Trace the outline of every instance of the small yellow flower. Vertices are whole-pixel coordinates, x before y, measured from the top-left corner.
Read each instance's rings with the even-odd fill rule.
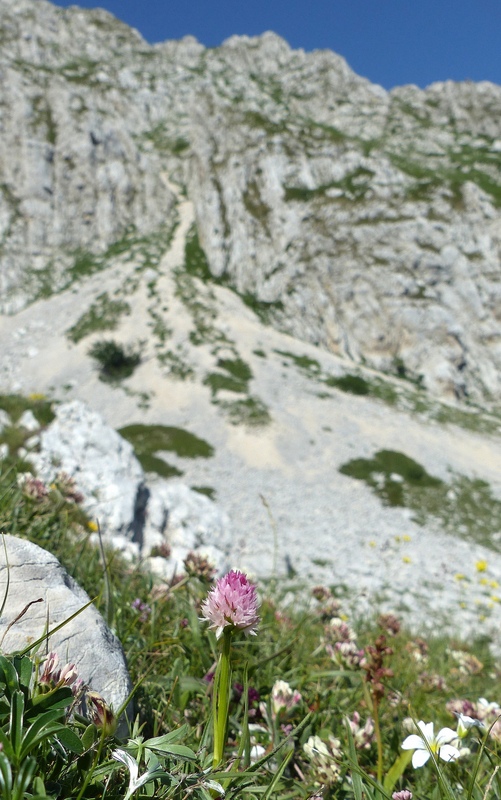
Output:
[[[374,548],[378,545],[377,544],[375,540],[370,540],[369,542],[369,546],[373,548]]]
[[[466,608],[466,602],[462,601],[459,604],[462,609]]]
[[[482,577],[479,581],[480,584],[483,585],[489,585],[490,583],[489,579],[485,577]]]
[[[456,581],[464,581],[466,578],[466,576],[462,573],[456,573],[454,577]]]
[[[488,565],[486,560],[480,560],[476,562],[475,566],[477,571],[480,572],[485,572],[487,568]]]
[[[493,579],[489,581],[489,586],[494,589],[499,588],[500,584],[495,580]]]
[[[490,598],[493,603],[499,603],[501,602],[501,598],[500,597],[496,595],[492,595]]]
[[[412,538],[410,535],[406,534],[402,536],[402,540],[405,542],[409,542],[413,539]]]
[[[91,520],[88,523],[88,527],[90,531],[96,532],[99,530],[98,525],[95,521]]]
[[[36,402],[43,401],[46,399],[46,395],[42,393],[33,393],[28,396],[28,399],[32,402]]]
[[[412,562],[412,559],[408,556],[403,556],[402,560],[403,562],[408,564]]]

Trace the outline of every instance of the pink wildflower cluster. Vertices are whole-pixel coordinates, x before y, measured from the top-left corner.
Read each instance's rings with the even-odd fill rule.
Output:
[[[341,765],[343,760],[343,756],[340,740],[330,735],[326,741],[315,735],[310,737],[303,746],[303,750],[305,754],[310,762],[315,775],[315,784],[320,786],[324,785],[331,786],[341,780]]]
[[[330,620],[330,624],[325,628],[326,639],[325,646],[326,651],[332,660],[342,667],[349,669],[357,669],[363,665],[365,657],[364,651],[357,646],[355,633],[351,627],[344,621],[338,617],[335,617]]]
[[[79,678],[75,664],[68,663],[61,667],[59,665],[59,657],[55,652],[51,652],[44,663],[44,667],[39,679],[40,686],[50,689],[65,686],[70,687],[74,696],[78,696],[84,688],[83,681]]]
[[[88,691],[85,696],[86,704],[87,714],[96,727],[103,730],[105,735],[113,735],[117,726],[117,720],[112,710],[99,693],[92,691]]]
[[[469,721],[471,726],[478,722],[477,726],[485,730],[489,729],[491,737],[497,742],[501,742],[501,706],[496,702],[491,702],[484,698],[480,698],[477,702],[472,702],[468,700],[456,699],[449,701],[446,705],[447,710],[461,721]]]
[[[320,585],[313,588],[312,593],[313,596],[318,603],[318,613],[322,619],[327,619],[338,616],[340,611],[341,605],[339,601],[334,596],[329,587]]]
[[[183,563],[186,571],[189,576],[195,577],[204,582],[209,583],[212,581],[216,573],[216,568],[212,562],[206,556],[190,551],[186,557]]]
[[[465,651],[452,649],[448,651],[450,656],[453,658],[457,665],[457,667],[452,671],[466,676],[479,674],[483,669],[483,664],[477,657],[472,654]]]
[[[56,475],[54,483],[66,500],[79,504],[83,502],[84,498],[83,494],[77,489],[76,482],[74,478],[63,471],[61,471]]]
[[[132,608],[139,613],[139,620],[142,622],[147,622],[151,614],[151,607],[140,599],[141,598],[136,598],[131,604]]]
[[[256,587],[247,579],[246,575],[239,571],[232,570],[218,580],[214,588],[210,590],[206,599],[202,605],[202,617],[210,623],[209,627],[215,629],[217,639],[221,636],[225,628],[238,629],[247,634],[255,634],[259,620]]]
[[[24,495],[33,500],[40,502],[44,500],[49,494],[49,489],[41,479],[35,477],[30,473],[24,473],[18,476],[18,483],[22,488]]]
[[[43,665],[43,669],[38,680],[40,688],[43,693],[65,686],[70,688],[75,699],[71,709],[75,706],[99,728],[104,729],[105,735],[110,735],[116,730],[117,720],[112,710],[101,695],[97,692],[90,690],[78,676],[76,665],[70,662],[60,667],[59,656],[54,652],[50,652]]]
[[[302,701],[302,696],[298,690],[293,690],[287,682],[282,680],[277,680],[272,687],[271,696],[271,706],[273,718],[277,718],[280,716],[285,716],[294,710]]]
[[[388,613],[379,616],[378,621],[379,626],[390,636],[395,636],[399,633],[401,628],[401,624],[398,618],[394,614]]]
[[[369,749],[375,740],[375,728],[373,719],[369,716],[362,727],[360,714],[355,710],[349,724],[352,733],[355,745],[357,749]]]
[[[425,690],[430,692],[437,691],[447,691],[448,687],[444,677],[436,673],[432,673],[427,671],[423,671],[418,675],[417,680],[418,685],[422,686]]]
[[[406,649],[417,663],[423,664],[427,664],[429,659],[429,647],[426,641],[418,637],[406,645]]]

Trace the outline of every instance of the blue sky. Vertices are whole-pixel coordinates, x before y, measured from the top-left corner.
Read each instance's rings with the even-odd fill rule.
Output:
[[[206,46],[216,46],[232,34],[257,35],[270,29],[284,37],[292,47],[301,47],[308,51],[319,48],[328,48],[342,55],[356,72],[387,88],[412,82],[422,87],[438,80],[489,80],[501,85],[501,0],[286,0],[161,0],[82,0],[76,4],[85,7],[101,6],[140,31],[147,41],[153,42],[193,35]],[[56,5],[69,6],[76,1],[57,0]]]

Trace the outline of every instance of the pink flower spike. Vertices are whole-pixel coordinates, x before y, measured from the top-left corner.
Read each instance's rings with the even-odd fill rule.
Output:
[[[241,630],[248,634],[255,634],[259,619],[257,611],[258,607],[256,588],[241,571],[232,570],[218,580],[215,587],[209,591],[207,598],[202,605],[202,617],[210,623],[209,627],[214,628],[216,632],[216,638],[220,638],[225,628],[231,628]]]

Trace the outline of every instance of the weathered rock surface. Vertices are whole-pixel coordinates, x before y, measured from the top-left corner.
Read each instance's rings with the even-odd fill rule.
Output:
[[[36,467],[38,477],[50,484],[59,472],[64,472],[76,481],[76,488],[83,496],[83,506],[89,515],[99,522],[104,541],[130,554],[147,558],[153,549],[164,551],[166,555],[151,558],[149,564],[154,571],[169,577],[176,571],[183,572],[183,559],[192,551],[208,554],[217,567],[222,568],[231,546],[228,517],[208,498],[179,483],[172,483],[159,479],[148,482],[131,445],[103,420],[101,416],[80,401],[76,400],[58,405],[55,419],[41,434],[39,444],[29,457]]]
[[[7,534],[4,539],[8,560],[7,567],[4,547],[0,547],[0,593],[3,598],[9,580],[7,600],[0,622],[1,650],[7,654],[23,650],[43,636],[48,628],[49,632],[82,608],[81,613],[48,637],[47,641],[38,647],[36,652],[43,654],[53,651],[58,654],[61,664],[72,663],[76,665],[79,677],[92,689],[100,694],[113,709],[118,710],[128,697],[132,688],[122,647],[93,605],[84,608],[89,602],[89,597],[68,574],[55,557],[35,544]],[[16,621],[28,603],[32,603],[21,618]]]
[[[132,446],[107,425],[97,413],[92,411],[78,400],[58,407],[56,419],[42,434],[39,453],[32,456],[39,477],[47,483],[53,481],[56,474],[61,471],[75,479],[79,491],[83,494],[85,507],[88,513],[99,521],[105,536],[116,537],[132,541],[141,529],[147,492],[144,482],[144,474],[139,463],[134,455]]]
[[[496,402],[501,388],[500,271],[501,205],[501,88],[490,83],[434,84],[423,91],[410,85],[387,92],[354,74],[342,58],[331,52],[292,51],[282,39],[270,33],[257,38],[232,37],[219,48],[207,50],[191,38],[153,46],[103,10],[59,9],[42,0],[2,0],[0,184],[1,308],[11,313],[37,296],[45,296],[93,272],[140,254],[139,265],[152,264],[168,241],[176,218],[174,184],[194,202],[200,241],[207,254],[209,272],[261,307],[279,328],[357,362],[422,380],[431,391],[454,398]]]

